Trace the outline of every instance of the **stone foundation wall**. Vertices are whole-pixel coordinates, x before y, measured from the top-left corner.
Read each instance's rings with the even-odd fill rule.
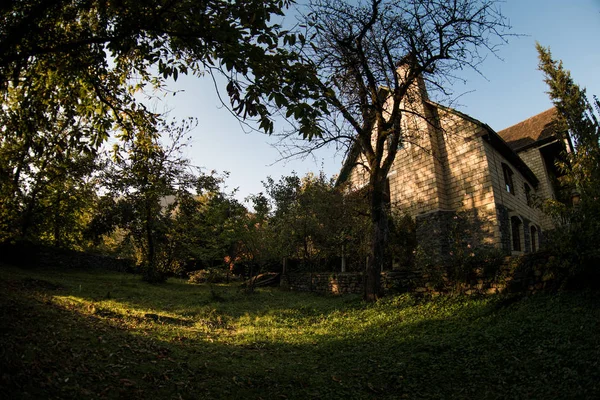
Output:
[[[288,273],[282,280],[282,285],[287,286],[290,290],[314,292],[318,293],[343,294],[362,293],[364,285],[364,277],[362,273],[356,273],[352,272],[340,273],[322,272],[324,273]]]
[[[501,248],[504,254],[510,255],[512,246],[511,241],[510,223],[509,212],[507,208],[502,205],[497,205],[497,219],[499,223],[499,228],[501,240]]]
[[[539,291],[555,288],[556,284],[551,274],[547,274],[541,269],[526,271],[514,271],[508,261],[497,273],[495,278],[485,278],[482,271],[475,271],[470,278],[464,282],[456,283],[451,283],[444,274],[434,279],[431,275],[405,270],[387,271],[381,273],[381,282],[384,294],[410,293],[435,294],[452,293],[477,294],[486,294],[528,292],[533,293]],[[336,295],[349,294],[362,294],[364,289],[364,280],[363,273],[289,273],[282,281],[282,286],[294,291],[302,291]]]
[[[450,250],[448,237],[453,217],[457,214],[453,211],[435,211],[420,215],[415,218],[416,222],[416,234],[417,242],[422,248],[426,249],[432,260],[436,263],[443,263],[448,255]]]

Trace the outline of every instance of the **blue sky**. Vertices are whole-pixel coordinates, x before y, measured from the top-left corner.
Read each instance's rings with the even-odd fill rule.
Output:
[[[465,93],[460,99],[457,109],[499,130],[512,125],[551,107],[541,72],[537,70],[536,41],[550,47],[554,58],[563,60],[565,68],[570,70],[575,81],[587,89],[587,95],[600,94],[600,82],[597,75],[600,70],[600,0],[508,0],[500,5],[513,28],[511,32],[525,36],[511,38],[508,44],[499,50],[500,59],[490,56],[480,68],[485,78],[475,73],[464,74],[467,84],[457,84],[454,89],[459,93]],[[281,157],[273,145],[276,139],[256,132],[246,133],[238,121],[219,103],[212,79],[183,76],[168,89],[179,91],[176,96],[167,96],[159,108],[171,109],[171,116],[179,118],[198,117],[199,125],[192,133],[192,145],[185,154],[193,163],[208,170],[229,171],[228,189],[240,188],[236,197],[242,199],[251,194],[263,191],[262,181],[269,175],[276,179],[295,170],[299,175],[323,169],[328,176],[339,173],[344,154],[336,154],[334,149],[322,150],[311,159],[277,162]]]

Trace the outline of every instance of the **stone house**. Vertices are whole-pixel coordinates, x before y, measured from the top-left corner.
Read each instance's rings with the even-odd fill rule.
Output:
[[[541,200],[557,197],[556,179],[559,174],[554,162],[565,148],[572,149],[571,143],[565,144],[553,134],[554,108],[550,109],[499,132],[477,119],[429,100],[422,79],[417,85],[404,108],[410,108],[416,115],[407,112],[403,119],[403,138],[388,176],[388,195],[391,207],[402,211],[415,218],[417,227],[417,241],[435,254],[448,254],[449,237],[458,213],[462,216],[467,215],[476,228],[465,231],[477,245],[487,245],[499,248],[507,255],[527,253],[538,250],[545,231],[552,228],[552,221],[536,206]],[[337,182],[349,182],[352,188],[358,189],[366,185],[368,175],[361,162],[361,155],[355,146],[344,163]]]

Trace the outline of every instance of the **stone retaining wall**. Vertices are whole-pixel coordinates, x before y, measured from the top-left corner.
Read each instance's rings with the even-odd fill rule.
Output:
[[[436,294],[458,292],[466,294],[493,294],[505,292],[533,292],[555,288],[556,284],[553,276],[540,269],[526,271],[513,268],[507,261],[493,279],[483,277],[481,271],[474,273],[472,277],[463,282],[450,282],[446,276],[435,279],[428,275],[416,271],[400,270],[381,272],[381,282],[384,294],[403,293],[407,292]],[[289,273],[282,278],[281,285],[291,290],[312,292],[337,295],[346,294],[362,294],[364,289],[364,274],[354,272],[340,273],[330,272],[323,272],[319,273]]]

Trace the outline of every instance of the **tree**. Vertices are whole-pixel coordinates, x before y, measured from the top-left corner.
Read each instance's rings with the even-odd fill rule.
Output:
[[[596,239],[600,233],[600,171],[600,101],[595,97],[593,107],[586,96],[585,89],[581,89],[573,80],[569,71],[564,69],[562,62],[553,59],[549,48],[545,48],[538,43],[536,47],[539,55],[539,68],[544,74],[544,80],[549,88],[549,95],[557,110],[557,121],[555,132],[564,141],[572,141],[575,151],[564,151],[563,160],[557,163],[563,175],[561,179],[562,186],[569,192],[562,197],[568,199],[574,196],[575,203],[564,203],[554,200],[546,201],[545,208],[555,219],[557,228],[551,241],[551,250],[556,253],[557,259],[564,260],[569,277],[578,276],[588,283],[599,282],[597,268],[600,257]],[[590,279],[590,274],[596,278]]]
[[[122,84],[132,79],[138,89],[150,82],[159,87],[164,79],[186,73],[222,75],[228,80],[227,92],[233,109],[240,117],[257,117],[261,128],[270,133],[274,129],[270,111],[263,102],[263,94],[296,112],[297,116],[306,120],[301,111],[307,107],[299,98],[308,91],[304,79],[298,79],[310,72],[305,65],[299,62],[298,55],[279,47],[280,42],[295,42],[296,36],[270,20],[283,14],[283,10],[291,4],[289,0],[255,0],[240,2],[220,0],[183,0],[115,1],[95,0],[83,2],[72,0],[51,1],[47,0],[6,2],[0,9],[0,91],[19,85],[23,73],[42,62],[46,62],[46,73],[69,74],[76,79],[95,83],[97,95],[115,111],[124,111],[131,99],[127,90],[103,92],[101,82],[111,64],[119,74]]]
[[[388,223],[384,194],[387,175],[394,161],[399,144],[410,137],[403,130],[405,115],[413,115],[434,124],[413,102],[417,91],[426,83],[443,91],[448,80],[453,78],[456,71],[466,68],[477,68],[485,57],[485,51],[495,52],[497,45],[504,43],[507,25],[496,0],[462,0],[450,2],[443,0],[382,0],[360,1],[351,3],[339,0],[311,0],[301,26],[305,29],[297,46],[317,72],[317,83],[327,111],[317,119],[316,135],[304,150],[311,151],[332,142],[349,143],[350,151],[363,156],[356,158],[363,162],[368,172],[368,183],[372,229],[371,254],[366,273],[365,300],[374,301],[381,295],[379,269],[383,261],[387,241]]]
[[[72,76],[54,72],[48,73],[49,63],[41,61],[21,74],[18,83],[0,92],[2,105],[0,112],[0,222],[0,240],[40,240],[44,233],[40,230],[48,219],[57,220],[58,210],[67,198],[88,198],[94,187],[92,176],[96,168],[95,151],[100,132],[106,130],[104,125],[107,109],[91,96],[81,94],[91,90],[91,85]],[[60,245],[60,241],[54,229],[55,242]],[[105,85],[110,85],[110,79],[106,79]],[[54,68],[61,69],[60,62]],[[57,222],[56,229],[61,225]]]
[[[572,142],[577,151],[566,154],[568,160],[560,166],[566,172],[565,179],[570,188],[580,191],[584,199],[596,198],[600,193],[598,192],[600,181],[600,127],[598,114],[600,107],[600,103],[596,97],[594,100],[595,110],[586,97],[586,91],[573,82],[569,71],[565,70],[561,61],[553,60],[550,50],[537,43],[536,48],[540,58],[539,68],[544,74],[544,80],[550,89],[548,93],[558,112],[558,123],[556,133],[564,139]]]
[[[228,257],[230,266],[239,258],[239,244],[242,239],[247,211],[245,207],[233,197],[234,193],[225,193],[222,186],[227,175],[220,176],[214,170],[209,174],[203,174],[197,179],[196,194],[180,198],[173,219],[172,229],[169,234],[169,240],[172,244],[177,259],[181,262],[193,260],[200,261],[204,267],[225,266],[225,259]]]
[[[263,193],[258,194],[249,196],[246,200],[251,202],[253,206],[254,212],[247,213],[244,219],[244,226],[240,243],[242,258],[249,263],[250,268],[249,273],[250,278],[247,288],[247,292],[253,292],[255,281],[251,278],[260,272],[269,261],[280,256],[274,240],[273,230],[271,228],[269,218],[269,214],[271,210],[269,201]]]
[[[294,174],[282,177],[278,182],[269,177],[264,183],[266,192],[272,203],[274,209],[269,219],[269,226],[272,232],[272,247],[278,250],[279,257],[298,260],[302,269],[313,272],[317,268],[323,268],[322,260],[331,261],[351,255],[364,261],[365,257],[358,257],[361,242],[364,238],[364,231],[366,215],[364,208],[364,195],[347,195],[344,186],[336,187],[333,180],[329,179],[322,173],[315,175],[310,173],[301,178]],[[327,267],[333,267],[330,263]]]
[[[323,250],[323,239],[325,227],[327,221],[324,210],[330,202],[329,195],[332,191],[332,184],[326,180],[323,175],[316,177],[310,174],[303,178],[293,174],[282,178],[276,183],[270,176],[264,184],[268,196],[272,199],[274,211],[269,223],[274,235],[274,246],[280,251],[280,257],[291,258],[300,260],[303,268],[312,271]]]
[[[111,198],[120,203],[117,208],[122,213],[116,218],[106,218],[101,212],[97,219],[113,221],[117,224],[95,224],[110,231],[119,225],[126,230],[135,244],[138,254],[138,262],[143,272],[144,279],[150,282],[160,282],[166,279],[165,272],[171,270],[174,261],[168,236],[178,199],[189,196],[189,190],[197,180],[195,175],[191,173],[189,161],[181,156],[182,149],[185,145],[182,140],[190,128],[190,123],[178,126],[161,120],[159,125],[141,126],[131,139],[124,139],[121,149],[116,147],[112,162],[105,172],[105,185]],[[170,144],[161,143],[161,133],[169,133]],[[130,136],[126,131],[123,135]]]
[[[132,140],[139,131],[156,124],[159,117],[141,105],[139,94],[148,86],[161,89],[168,78],[176,79],[181,74],[225,76],[232,111],[241,118],[257,118],[261,129],[269,133],[273,130],[271,111],[264,103],[264,96],[274,100],[280,105],[289,107],[307,126],[311,126],[303,99],[310,91],[304,78],[311,70],[301,63],[297,54],[279,47],[280,42],[294,42],[296,36],[272,21],[291,3],[287,0],[256,0],[241,2],[180,0],[120,1],[30,0],[4,2],[0,7],[0,103],[0,202],[2,209],[0,220],[0,241],[26,236],[39,203],[46,201],[43,189],[56,176],[67,173],[66,168],[75,165],[66,158],[93,157],[112,132],[121,131],[125,140]]]

